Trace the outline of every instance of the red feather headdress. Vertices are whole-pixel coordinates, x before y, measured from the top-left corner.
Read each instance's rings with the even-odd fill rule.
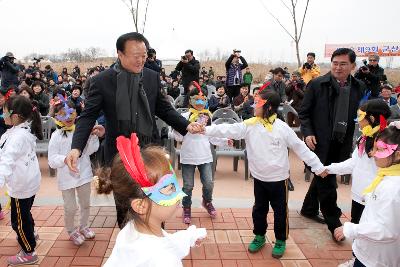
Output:
[[[140,148],[138,144],[139,142],[137,137],[135,133],[132,133],[131,138],[129,139],[123,136],[119,136],[116,140],[118,152],[123,163],[130,176],[139,183],[141,187],[149,187],[155,184],[150,182],[147,176],[145,168],[140,152]]]

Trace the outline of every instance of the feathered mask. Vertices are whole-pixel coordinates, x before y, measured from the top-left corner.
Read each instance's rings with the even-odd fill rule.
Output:
[[[152,183],[149,179],[140,153],[140,148],[138,144],[138,139],[135,133],[132,133],[131,138],[129,139],[123,136],[119,136],[116,140],[118,152],[125,168],[133,180],[137,182],[141,187],[144,193],[155,203],[162,206],[170,206],[174,205],[187,195],[181,190],[175,173],[170,164],[170,169],[171,173],[169,173],[160,178],[156,184]]]
[[[52,106],[55,106],[59,104],[63,104],[63,108],[58,112],[55,115],[56,120],[63,122],[67,121],[71,119],[75,119],[77,115],[76,111],[75,109],[68,106],[68,103],[64,96],[60,94],[57,95],[58,99],[58,100],[51,103]]]

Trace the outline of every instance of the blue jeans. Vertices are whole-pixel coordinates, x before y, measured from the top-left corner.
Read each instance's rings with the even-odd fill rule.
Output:
[[[195,168],[197,167],[199,171],[200,175],[200,179],[203,185],[202,190],[202,197],[205,202],[212,202],[212,195],[213,191],[214,183],[212,175],[212,162],[199,165],[181,164],[182,166],[183,188],[183,192],[187,194],[187,196],[183,198],[182,203],[183,207],[191,207],[192,202],[191,198],[192,196],[192,192],[194,185],[194,178]]]

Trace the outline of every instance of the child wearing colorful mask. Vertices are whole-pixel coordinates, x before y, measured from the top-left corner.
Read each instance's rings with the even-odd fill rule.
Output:
[[[354,241],[352,247],[354,253],[356,257],[354,264],[355,267],[368,266],[399,266],[400,262],[400,230],[398,219],[400,216],[400,182],[400,122],[396,121],[378,135],[374,144],[372,155],[378,168],[375,179],[363,191],[365,198],[365,207],[360,220],[358,224],[350,222],[345,222],[344,225],[335,229],[334,234],[336,239],[340,240],[346,237]]]
[[[206,230],[193,225],[186,230],[178,231],[172,234],[165,232],[161,227],[161,223],[175,215],[182,199],[185,195],[181,190],[175,174],[163,149],[156,147],[149,147],[140,151],[136,134],[132,134],[130,139],[121,136],[116,139],[118,153],[112,162],[111,169],[103,169],[98,176],[97,192],[101,194],[108,194],[112,191],[122,199],[121,205],[128,210],[125,220],[127,225],[119,232],[111,255],[104,266],[109,267],[129,266],[134,267],[144,266],[163,267],[177,267],[182,266],[181,260],[190,253],[190,247],[197,245],[206,237]]]
[[[304,163],[311,167],[312,171],[319,175],[325,176],[324,167],[316,155],[299,139],[294,131],[284,122],[277,118],[277,110],[280,104],[280,96],[275,92],[271,90],[262,90],[255,98],[255,117],[240,123],[213,125],[206,127],[205,133],[207,136],[233,138],[238,140],[245,139],[249,168],[254,178],[254,193],[255,201],[252,214],[254,227],[253,232],[256,236],[247,249],[253,253],[258,251],[266,244],[267,215],[270,204],[274,212],[274,231],[276,240],[275,245],[272,251],[272,256],[279,259],[284,254],[286,246],[286,241],[289,232],[288,209],[288,183],[289,171],[288,148],[292,149]]]
[[[98,150],[99,145],[98,132],[93,132],[88,141],[86,147],[83,151],[78,163],[79,173],[74,173],[70,171],[65,163],[66,156],[70,150],[75,127],[76,111],[72,102],[67,102],[63,95],[58,95],[58,100],[54,105],[54,121],[57,127],[56,131],[51,136],[48,151],[48,162],[50,167],[57,170],[58,189],[62,191],[62,195],[64,203],[64,214],[65,226],[72,242],[78,246],[84,243],[85,239],[93,239],[95,234],[88,226],[88,222],[90,210],[90,204],[91,182],[93,175],[89,156]],[[79,227],[74,226],[74,219],[79,204],[80,220]]]
[[[212,203],[212,196],[214,184],[212,174],[212,166],[213,158],[211,150],[210,143],[214,145],[229,145],[228,139],[224,138],[210,138],[207,136],[187,133],[184,137],[174,130],[173,133],[175,140],[182,142],[180,154],[180,162],[182,167],[183,187],[183,191],[187,196],[183,198],[182,204],[183,206],[183,222],[186,224],[191,224],[191,218],[192,192],[194,185],[194,175],[196,167],[199,171],[201,181],[203,186],[202,191],[202,205],[207,211],[211,218],[215,218],[217,213]],[[195,81],[194,83],[196,87],[189,94],[190,108],[188,112],[181,115],[191,122],[199,122],[205,126],[211,124],[211,112],[205,108],[207,105],[207,96],[206,91],[199,86]]]
[[[36,263],[39,259],[35,251],[38,237],[34,230],[35,224],[31,213],[31,209],[36,195],[40,187],[41,175],[38,161],[35,149],[37,139],[41,140],[43,137],[40,115],[38,107],[33,105],[30,100],[22,96],[12,96],[4,103],[3,110],[3,117],[6,125],[13,126],[1,136],[0,143],[0,188],[6,185],[10,197],[11,213],[11,225],[17,236],[17,240],[21,248],[17,255],[8,258],[8,264],[13,266]]]
[[[373,99],[360,106],[358,113],[358,119],[359,127],[362,133],[361,137],[357,141],[357,146],[352,155],[352,157],[345,161],[338,163],[334,163],[326,167],[329,174],[337,174],[339,175],[352,174],[352,196],[351,219],[352,223],[358,224],[364,209],[365,201],[362,191],[373,181],[377,171],[377,167],[371,154],[374,146],[375,139],[379,132],[384,130],[387,126],[386,119],[388,119],[391,113],[390,109],[386,103],[380,99]],[[354,265],[355,257],[340,265],[340,267],[352,266]]]

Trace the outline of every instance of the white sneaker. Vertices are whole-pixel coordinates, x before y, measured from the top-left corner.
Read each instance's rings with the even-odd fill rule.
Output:
[[[70,234],[70,240],[77,246],[79,246],[83,244],[85,240],[85,238],[79,231],[79,229],[76,229],[75,231]]]
[[[353,258],[337,266],[340,267],[353,267],[355,262],[355,258],[353,256]]]

